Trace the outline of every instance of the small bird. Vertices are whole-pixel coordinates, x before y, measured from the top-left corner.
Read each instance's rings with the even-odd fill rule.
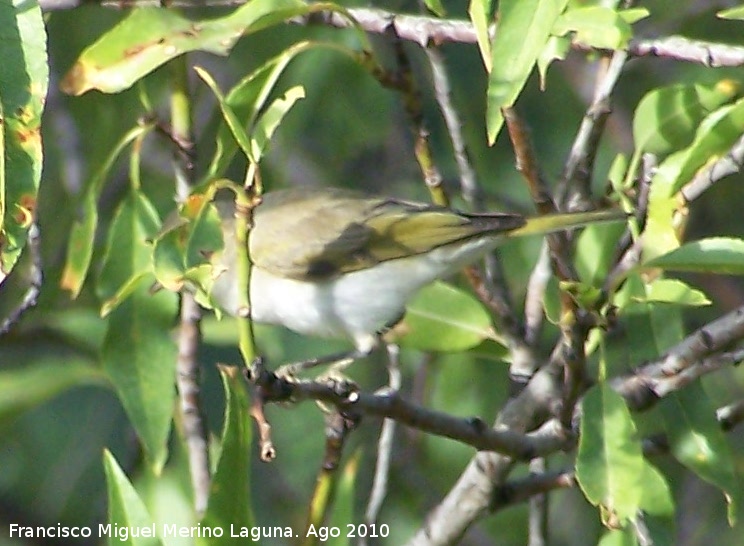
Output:
[[[261,203],[254,209],[253,224],[249,234],[249,254],[252,265],[250,281],[251,318],[256,322],[280,325],[304,335],[351,339],[356,349],[343,355],[344,359],[353,360],[367,355],[377,346],[380,333],[401,319],[407,302],[426,284],[451,275],[512,237],[570,229],[591,223],[622,220],[627,216],[619,210],[609,210],[549,215],[527,218],[518,214],[492,213],[478,214],[466,213],[435,205],[371,196],[353,190],[325,189],[294,189],[273,191],[263,195]],[[230,203],[219,203],[225,249],[216,255],[218,275],[211,293],[212,299],[227,313],[237,315],[240,290],[246,289],[237,283],[235,271],[236,251],[233,208]],[[326,363],[341,360],[340,354],[313,360]]]

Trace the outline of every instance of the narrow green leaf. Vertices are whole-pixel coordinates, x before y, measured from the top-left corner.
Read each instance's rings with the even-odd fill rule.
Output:
[[[547,70],[554,60],[564,60],[570,51],[571,41],[567,37],[550,36],[539,56],[537,60],[537,66],[540,79],[540,89],[545,90],[546,86]]]
[[[691,306],[701,306],[710,305],[711,302],[703,292],[693,288],[680,280],[659,278],[655,280],[646,287],[647,293],[646,301],[653,301]]]
[[[76,298],[81,291],[89,269],[93,253],[95,234],[98,222],[97,202],[108,175],[115,162],[126,146],[152,128],[148,125],[142,125],[132,129],[123,136],[107,156],[104,162],[95,174],[87,181],[78,217],[73,223],[67,249],[66,260],[60,283],[61,287],[71,292],[71,297]]]
[[[162,542],[158,536],[154,521],[148,512],[142,500],[116,461],[114,457],[108,450],[104,450],[103,461],[108,493],[108,525],[103,525],[104,533],[109,537],[109,544],[133,546],[162,546]],[[136,533],[129,533],[125,536],[115,534],[117,529],[137,529],[139,536],[131,536]]]
[[[239,37],[278,23],[308,10],[307,5],[299,0],[252,0],[225,17],[193,21],[172,10],[156,8],[136,8],[122,21],[85,50],[61,82],[61,88],[66,93],[78,95],[95,88],[108,94],[122,91],[169,60],[190,51],[200,50],[223,55],[227,54]]]
[[[177,308],[177,296],[164,290],[151,296],[145,288],[139,288],[111,313],[102,353],[104,368],[114,386],[125,409],[144,447],[147,458],[155,473],[159,473],[167,457],[167,444],[175,398],[174,380],[177,351],[171,335]]]
[[[58,360],[46,359],[38,362],[13,369],[5,369],[0,372],[0,420],[5,420],[12,417],[23,411],[40,405],[57,395],[70,388],[86,385],[107,385],[106,377],[100,370],[88,363],[82,361]]]
[[[503,117],[501,109],[513,105],[522,89],[547,42],[555,21],[564,9],[568,0],[502,0],[498,6],[496,34],[492,44],[492,68],[489,78],[487,97],[487,131],[489,146],[494,143],[503,124]]]
[[[210,88],[217,99],[223,118],[233,137],[248,160],[252,163],[257,163],[253,155],[250,140],[241,122],[238,117],[227,102],[213,78],[204,70],[200,67],[195,67],[194,69],[200,77]]]
[[[261,116],[251,132],[251,144],[252,156],[256,162],[260,161],[267,146],[275,131],[278,127],[284,117],[296,102],[305,97],[305,92],[303,86],[296,86],[291,88],[281,97],[272,102],[271,104]]]
[[[46,33],[41,11],[36,1],[7,0],[0,3],[0,114],[2,121],[0,128],[0,236],[2,242],[0,249],[0,283],[15,265],[26,243],[29,228],[35,211],[42,166],[41,118],[47,93],[49,78],[46,45]]]
[[[618,11],[619,15],[629,24],[633,24],[638,21],[650,16],[650,11],[645,8],[640,7],[636,8],[624,9]]]
[[[254,520],[251,509],[250,482],[251,424],[249,414],[249,405],[243,379],[239,369],[235,367],[219,367],[226,398],[225,412],[220,454],[211,488],[207,511],[200,525],[211,527],[219,527],[228,531],[232,527],[238,530],[245,528],[249,529],[253,526]],[[245,545],[245,539],[224,536],[219,544]]]
[[[470,18],[476,33],[477,44],[487,72],[490,73],[492,69],[491,46],[491,42],[488,31],[490,17],[492,4],[491,0],[470,0],[468,11]]]
[[[626,227],[625,223],[615,222],[616,223],[589,224],[578,237],[575,255],[576,266],[582,280],[595,286],[600,286],[605,279],[610,269],[616,251],[616,246]]]
[[[159,237],[154,243],[152,259],[153,263],[153,270],[156,280],[166,289],[175,292],[179,291],[183,287],[186,270],[184,252],[184,241],[186,228],[183,226],[167,232]]]
[[[716,15],[720,18],[724,19],[739,20],[744,20],[744,5],[735,7],[720,11]]]
[[[150,258],[151,248],[148,241],[153,239],[159,230],[160,222],[156,211],[145,195],[139,192],[133,192],[125,200],[116,212],[110,228],[106,250],[103,259],[103,263],[97,286],[97,291],[100,298],[105,301],[115,296],[123,286],[131,282],[133,278],[137,278],[151,271],[151,263]]]
[[[170,334],[177,308],[176,294],[163,291],[150,295],[146,283],[140,281],[110,315],[102,353],[104,368],[115,387],[126,411],[143,444],[149,461],[155,472],[159,472],[167,456],[166,443],[169,431],[174,400],[174,379],[176,356],[176,348]],[[149,273],[151,266],[151,249],[147,242],[156,234],[159,224],[156,213],[144,195],[134,191],[122,204],[114,217],[110,230],[107,250],[98,284],[99,295],[105,300],[113,298],[134,279]]]
[[[737,507],[741,502],[744,491],[738,483],[732,451],[728,441],[715,418],[715,407],[699,383],[693,383],[684,389],[674,392],[664,398],[660,404],[664,421],[664,427],[669,438],[672,452],[676,459],[707,481],[723,491],[728,507],[729,524],[734,525]]]
[[[337,484],[333,504],[333,508],[331,517],[328,523],[330,527],[336,527],[340,529],[345,529],[348,524],[356,522],[354,515],[355,486],[358,475],[361,453],[360,451],[356,451],[344,466],[341,477]],[[327,542],[329,546],[348,546],[352,544],[349,533],[342,533],[338,536],[332,538]]]
[[[589,47],[604,49],[624,49],[632,36],[632,29],[629,23],[615,10],[607,7],[597,6],[590,6],[573,9],[569,9],[556,20],[551,33],[557,36],[563,36],[569,33],[573,33],[573,41]]]
[[[668,253],[646,262],[645,266],[677,271],[702,272],[721,274],[740,275],[744,274],[744,240],[740,239],[720,237],[699,240],[688,243]]]
[[[589,390],[582,402],[582,415],[580,437],[576,468],[577,480],[588,501],[601,508],[605,519],[612,518],[624,522],[634,517],[640,507],[643,493],[643,476],[644,462],[635,426],[623,399],[603,382]]]
[[[490,317],[480,302],[468,293],[443,282],[436,282],[426,287],[409,303],[404,320],[395,330],[402,335],[400,342],[404,346],[421,350],[443,352],[467,350],[476,346],[486,339],[494,339],[496,335],[491,323]]]
[[[424,3],[428,9],[430,11],[439,17],[446,17],[446,11],[440,0],[424,0]]]
[[[227,93],[225,101],[237,118],[243,120],[242,125],[249,133],[255,124],[279,78],[291,61],[299,54],[315,47],[331,47],[325,44],[303,41],[291,46],[244,78]],[[216,136],[217,148],[205,178],[208,181],[222,176],[232,160],[237,149],[236,141],[226,123],[222,123]]]

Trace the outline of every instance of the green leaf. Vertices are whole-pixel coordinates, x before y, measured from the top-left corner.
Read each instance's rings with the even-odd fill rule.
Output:
[[[643,487],[641,504],[641,508],[645,513],[657,516],[665,516],[670,517],[674,515],[674,503],[668,483],[658,469],[651,464],[646,462],[644,466],[642,479]]]
[[[632,36],[632,29],[629,23],[614,9],[600,6],[592,6],[571,9],[562,14],[556,21],[552,29],[552,33],[557,36],[563,36],[569,33],[573,33],[573,41],[589,47],[604,49],[624,49]]]
[[[143,445],[149,462],[155,472],[159,473],[167,457],[167,442],[175,399],[174,379],[177,354],[176,346],[172,339],[172,330],[177,309],[177,296],[165,291],[150,295],[145,287],[141,287],[111,313],[102,353],[104,367]]]
[[[570,51],[571,42],[569,38],[554,36],[550,36],[539,56],[537,60],[537,66],[540,79],[540,89],[545,90],[546,85],[547,71],[551,63],[556,60],[564,60]]]
[[[693,142],[687,148],[669,156],[659,167],[652,180],[649,195],[649,204],[648,219],[643,239],[644,247],[644,262],[679,247],[679,240],[674,227],[674,214],[678,207],[676,193],[693,178],[697,171],[727,153],[744,131],[744,99],[740,99],[735,103],[721,107],[704,119],[698,128]]]
[[[163,234],[155,241],[153,251],[153,270],[156,280],[166,289],[175,292],[180,291],[184,284],[186,270],[184,252],[184,237],[185,225],[181,227],[171,230]]]
[[[12,369],[7,369],[0,371],[0,420],[4,420],[14,417],[23,411],[40,405],[68,389],[79,386],[88,385],[107,385],[106,377],[101,371],[88,363],[80,361],[43,360],[32,364]]]
[[[214,204],[204,196],[193,194],[183,209],[166,221],[167,226],[155,240],[152,257],[154,274],[159,283],[165,288],[172,291],[179,291],[187,281],[192,281],[198,291],[208,293],[215,275],[209,257],[223,248],[223,240],[219,215]],[[195,206],[197,210],[190,210]]]
[[[476,34],[477,44],[487,72],[490,73],[492,69],[491,46],[491,42],[488,30],[492,4],[491,0],[470,0],[468,12]]]
[[[239,118],[226,101],[224,97],[216,83],[209,73],[199,67],[195,67],[194,69],[202,80],[210,87],[217,100],[225,122],[231,133],[235,141],[239,146],[248,160],[252,163],[257,163],[252,153],[252,149],[250,140]]]
[[[162,291],[152,295],[143,281],[151,268],[150,255],[151,251],[147,241],[155,235],[159,224],[156,213],[145,196],[133,191],[121,205],[112,222],[107,249],[98,285],[99,295],[111,304],[119,304],[111,314],[103,347],[104,368],[115,387],[126,411],[143,444],[149,461],[156,473],[160,471],[167,455],[166,443],[169,431],[174,400],[174,377],[177,352],[171,334],[177,307],[176,295]],[[122,288],[127,289],[128,298],[121,301]]]
[[[696,129],[704,117],[731,100],[737,92],[737,86],[732,84],[730,80],[725,80],[715,85],[689,84],[678,84],[652,90],[641,99],[634,114],[633,125],[633,135],[637,153],[648,152],[660,156],[689,145],[694,138]]]
[[[627,334],[623,344],[623,349],[628,355],[626,360],[633,364],[655,358],[664,353],[668,348],[681,341],[684,336],[684,329],[682,321],[682,312],[680,306],[664,305],[648,301],[646,287],[639,272],[636,272],[628,276],[626,283],[613,301],[618,307],[623,323],[623,329]]]
[[[672,452],[676,459],[695,472],[698,476],[722,490],[728,504],[728,517],[730,525],[734,526],[737,507],[742,502],[742,489],[738,482],[731,448],[715,417],[715,407],[699,383],[693,383],[685,388],[672,393],[664,398],[660,404],[664,421],[664,427],[668,435]]]
[[[156,535],[152,536],[151,531],[155,530],[155,525],[143,502],[111,453],[106,448],[103,459],[108,495],[108,526],[103,525],[103,534],[110,536],[109,543],[133,546],[162,546],[162,542]],[[130,536],[136,533],[127,533],[125,541],[122,535],[114,534],[116,529],[135,529],[139,531],[136,536]]]
[[[577,481],[589,502],[600,507],[605,521],[616,518],[622,523],[634,517],[640,507],[643,493],[643,476],[644,462],[635,426],[623,399],[603,382],[588,391],[582,402],[582,415],[579,445],[576,466]]]
[[[702,291],[693,288],[681,281],[674,279],[666,279],[660,278],[653,281],[646,287],[647,293],[646,301],[653,301],[691,306],[704,306],[712,303]]]
[[[440,0],[424,0],[424,4],[428,9],[430,11],[439,17],[446,17],[446,11]]]
[[[699,240],[688,243],[668,253],[653,259],[645,263],[645,267],[652,267],[675,271],[702,272],[721,274],[740,275],[744,274],[744,240],[740,239],[720,237]]]
[[[65,93],[79,95],[93,88],[108,93],[116,93],[128,88],[143,77],[171,59],[191,51],[200,50],[222,55],[226,55],[240,37],[276,24],[308,10],[306,4],[298,0],[252,0],[225,17],[193,21],[170,9],[152,8],[136,8],[123,20],[86,49],[63,79],[60,85]]]
[[[744,20],[744,6],[739,6],[723,10],[717,13],[717,17],[724,19],[739,20]]]
[[[306,96],[303,86],[296,86],[291,88],[281,97],[272,102],[271,104],[261,116],[251,132],[251,144],[252,156],[256,163],[260,161],[266,148],[270,140],[281,121],[295,103]]]
[[[132,280],[151,271],[150,253],[151,249],[148,241],[153,239],[159,230],[160,222],[156,210],[143,193],[134,190],[125,200],[115,213],[109,232],[107,245],[97,286],[98,296],[105,301],[115,297],[121,288]]]
[[[304,41],[293,45],[260,67],[242,80],[229,91],[225,98],[225,104],[238,120],[244,120],[241,125],[250,133],[264,109],[269,97],[279,78],[291,61],[299,54],[315,47],[331,47],[326,44]],[[236,141],[231,129],[224,118],[216,136],[217,147],[216,151],[204,180],[208,181],[222,176],[232,160],[237,149]]]
[[[340,479],[336,485],[336,491],[334,496],[332,513],[329,522],[329,527],[337,527],[344,530],[348,524],[356,522],[354,515],[355,487],[359,470],[361,455],[361,451],[356,451],[344,466]],[[341,533],[338,537],[333,537],[327,542],[329,546],[348,546],[352,544],[349,533]]]
[[[396,333],[402,333],[401,345],[425,351],[434,351],[443,352],[467,350],[476,346],[486,339],[495,339],[496,335],[491,323],[490,317],[480,302],[468,293],[443,282],[436,282],[423,289],[408,305],[404,321],[395,328]]]
[[[609,272],[614,256],[617,251],[617,244],[626,228],[625,223],[616,222],[614,223],[589,224],[578,236],[575,254],[575,263],[581,279],[585,282],[600,287]]]
[[[627,526],[622,529],[614,529],[609,531],[604,534],[598,543],[598,546],[637,546],[638,542],[635,534],[630,526]]]
[[[240,370],[235,367],[220,366],[220,372],[226,397],[225,412],[220,454],[211,486],[207,512],[201,522],[201,526],[218,527],[229,531],[232,525],[236,529],[243,527],[250,529],[255,522],[251,510],[250,481],[251,425],[249,414],[249,404],[245,387]],[[240,545],[245,544],[245,539],[225,537],[219,543]]]
[[[487,132],[489,146],[494,143],[503,124],[502,108],[509,107],[514,104],[547,42],[555,21],[567,5],[567,0],[502,0],[498,6],[496,34],[492,44],[492,68],[489,78],[487,97]]]
[[[46,45],[46,33],[41,11],[36,1],[7,0],[0,3],[0,90],[0,194],[0,284],[4,280],[16,263],[26,243],[29,229],[36,207],[42,164],[41,118],[47,93],[49,78]]]
[[[126,146],[149,130],[152,126],[144,125],[133,128],[123,136],[107,156],[103,164],[87,183],[78,217],[72,226],[67,249],[66,260],[60,283],[62,288],[71,291],[71,298],[76,298],[81,291],[89,269],[93,253],[95,234],[98,222],[97,202],[109,173],[115,162]]]

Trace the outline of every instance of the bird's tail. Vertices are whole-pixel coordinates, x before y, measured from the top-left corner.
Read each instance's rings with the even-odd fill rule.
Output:
[[[566,213],[558,213],[532,217],[527,219],[525,225],[516,229],[509,234],[510,237],[515,236],[523,236],[549,233],[553,232],[573,229],[595,223],[614,222],[618,222],[627,220],[629,214],[617,209],[607,209],[586,212]]]

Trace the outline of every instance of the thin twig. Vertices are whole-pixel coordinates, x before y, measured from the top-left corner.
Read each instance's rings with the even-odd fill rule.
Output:
[[[371,526],[376,524],[383,502],[387,494],[387,488],[394,435],[396,426],[395,420],[386,418],[383,422],[378,445],[378,453],[373,482],[365,515],[365,523]],[[399,357],[399,346],[390,343],[387,347],[388,357],[388,372],[389,376],[388,389],[392,392],[399,392],[402,380]],[[366,537],[360,537],[358,546],[365,546],[367,542]]]
[[[527,477],[509,482],[495,489],[492,502],[489,507],[489,511],[495,512],[533,498],[537,495],[543,495],[557,489],[572,488],[576,485],[574,472],[569,470],[561,470],[552,472],[532,473]]]
[[[200,370],[198,360],[198,351],[201,337],[200,332],[201,310],[192,293],[184,291],[181,295],[180,325],[178,340],[177,376],[176,380],[192,485],[194,496],[194,504],[197,514],[203,514],[207,506],[211,481],[207,432],[200,396]],[[192,150],[191,98],[189,89],[187,56],[182,56],[173,66],[173,72],[171,96],[171,125],[174,141],[185,144],[187,150]],[[180,202],[184,202],[190,193],[193,180],[193,165],[183,153],[184,146],[178,146],[173,159],[176,198]]]
[[[728,360],[723,362],[713,355],[724,350],[732,344],[744,340],[744,305],[708,323],[686,337],[679,343],[668,350],[666,354],[638,369],[633,375],[613,378],[611,382],[612,387],[623,396],[631,409],[642,410],[656,403],[661,396],[688,383],[687,378],[716,370],[722,365],[737,363],[735,359],[739,351],[720,357]]]
[[[586,209],[591,200],[591,184],[593,167],[599,145],[600,138],[603,133],[606,121],[611,111],[610,98],[624,66],[627,56],[625,51],[620,50],[614,52],[603,77],[596,88],[592,103],[585,114],[578,132],[570,150],[558,187],[558,201],[564,210]]]
[[[23,314],[29,309],[35,306],[43,283],[43,277],[42,262],[40,248],[40,234],[38,226],[34,220],[29,227],[27,238],[27,250],[30,262],[29,277],[29,285],[21,301],[0,324],[0,335],[7,333],[20,319]]]
[[[548,497],[546,492],[535,492],[529,499],[528,542],[528,546],[545,546],[547,543],[548,525]],[[530,461],[529,467],[531,476],[541,476],[545,475],[546,467],[546,462],[544,458],[537,458]]]
[[[479,417],[459,418],[414,404],[394,392],[387,392],[371,394],[358,391],[356,387],[346,388],[342,385],[310,380],[289,380],[269,372],[261,377],[250,379],[260,391],[264,403],[309,400],[316,400],[332,404],[342,411],[394,419],[398,422],[428,433],[456,440],[482,450],[494,451],[507,454],[517,459],[524,460],[570,447],[573,443],[573,438],[555,422],[528,435],[505,429],[490,429]]]
[[[369,33],[385,34],[390,26],[394,27],[396,33],[401,39],[414,42],[424,47],[430,43],[476,43],[477,39],[473,25],[468,20],[446,19],[417,15],[409,15],[373,8],[349,8],[349,14]],[[634,57],[656,56],[700,64],[710,67],[731,67],[744,65],[744,47],[696,40],[678,36],[672,36],[653,39],[631,39],[626,50]],[[349,28],[352,24],[349,19],[337,12],[326,13],[295,17],[290,21],[300,25],[321,24],[338,28]],[[170,0],[167,6],[175,8],[195,8],[237,6],[245,4],[247,0]],[[163,7],[163,0],[101,0],[97,5],[111,9],[126,9],[134,7]],[[65,10],[92,4],[87,0],[39,0],[40,7],[45,11]],[[571,45],[577,50],[588,50],[578,42]]]
[[[742,136],[734,145],[725,156],[705,168],[701,169],[691,181],[682,188],[681,192],[687,203],[694,201],[714,184],[729,175],[739,172],[744,164],[744,136]]]
[[[724,430],[731,430],[743,421],[744,421],[744,400],[740,400],[736,402],[720,408],[716,412],[716,417]]]

